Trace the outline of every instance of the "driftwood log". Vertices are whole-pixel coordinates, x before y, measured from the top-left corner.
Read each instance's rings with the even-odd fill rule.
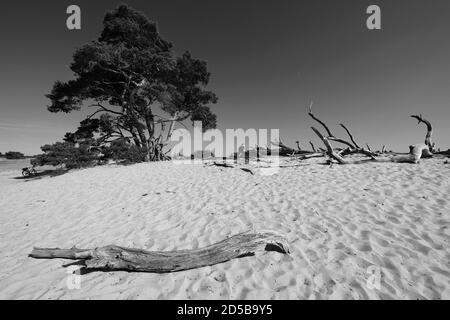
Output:
[[[34,248],[29,257],[40,259],[53,259],[57,258],[77,260],[81,260],[85,265],[87,270],[94,271],[119,271],[165,273],[174,272],[192,269],[219,264],[237,258],[253,255],[257,252],[264,251],[275,251],[286,254],[290,252],[285,238],[272,232],[266,232],[254,233],[246,232],[231,237],[219,242],[203,248],[191,250],[167,251],[147,251],[142,249],[126,248],[114,245],[110,245],[93,249],[84,249]]]

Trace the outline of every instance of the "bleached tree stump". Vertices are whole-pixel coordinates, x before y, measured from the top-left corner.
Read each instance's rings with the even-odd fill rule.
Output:
[[[419,163],[420,159],[423,158],[432,157],[432,154],[429,149],[429,146],[428,146],[424,144],[416,144],[410,146],[410,154],[411,160],[415,163]]]

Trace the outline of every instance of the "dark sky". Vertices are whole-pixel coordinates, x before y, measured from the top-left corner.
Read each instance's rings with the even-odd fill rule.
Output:
[[[128,4],[146,14],[151,19],[157,21],[162,35],[174,44],[177,54],[189,49],[195,57],[206,60],[212,75],[209,88],[217,93],[220,102],[212,108],[218,116],[219,128],[279,128],[284,141],[292,146],[297,138],[305,148],[310,140],[321,145],[309,127],[314,124],[307,116],[307,107],[313,99],[315,113],[329,124],[340,137],[346,135],[337,125],[342,121],[349,126],[361,144],[369,143],[375,150],[386,144],[389,150],[407,151],[409,144],[423,142],[426,130],[408,115],[422,112],[435,126],[434,140],[441,149],[450,148],[450,36],[450,0],[419,1],[409,0],[382,1],[346,0],[273,1],[255,0],[128,0]],[[52,114],[45,109],[49,101],[45,98],[55,80],[69,80],[72,76],[68,68],[74,49],[98,37],[105,12],[122,2],[108,1],[16,1],[2,4],[0,23],[0,151],[17,150],[30,154],[38,153],[41,145],[61,140],[65,132],[74,130],[84,113]],[[82,31],[66,30],[66,7],[71,4],[80,5],[82,12]],[[366,8],[371,4],[380,5],[382,12],[382,30],[370,31],[366,28]]]

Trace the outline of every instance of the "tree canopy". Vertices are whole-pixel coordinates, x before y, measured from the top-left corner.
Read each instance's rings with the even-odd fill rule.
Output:
[[[187,51],[177,58],[172,50],[172,44],[161,37],[154,22],[150,20],[143,14],[125,5],[121,5],[106,15],[103,22],[103,31],[98,39],[87,44],[75,51],[70,68],[74,73],[75,79],[65,82],[57,81],[47,96],[51,101],[48,111],[69,113],[84,107],[92,108],[92,112],[80,125],[76,132],[66,134],[64,141],[74,143],[87,139],[95,139],[97,145],[103,145],[120,139],[145,150],[148,160],[162,160],[167,159],[163,149],[168,143],[176,124],[186,120],[202,121],[204,131],[216,127],[216,116],[211,112],[209,104],[218,102],[214,93],[205,89],[211,76],[207,69],[206,62],[196,59]]]

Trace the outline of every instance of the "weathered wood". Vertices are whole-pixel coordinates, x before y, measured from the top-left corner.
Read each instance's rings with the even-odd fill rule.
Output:
[[[325,123],[315,116],[312,112],[312,103],[309,109],[309,113],[308,113],[311,118],[323,126],[326,131],[328,135],[326,138],[329,140],[343,144],[344,144],[352,148],[355,146],[351,143],[345,140],[338,138],[334,136],[329,128]]]
[[[352,141],[350,142],[340,138],[335,137],[331,132],[331,131],[326,124],[315,116],[312,112],[312,104],[309,109],[309,116],[323,126],[327,132],[328,136],[325,138],[329,141],[337,142],[346,145],[348,148],[344,151],[340,151],[337,155],[343,156],[347,154],[355,154],[359,153],[369,157],[372,159],[375,159],[376,154],[370,150],[366,150],[358,145],[350,131],[345,125],[341,123],[340,126],[346,131]]]
[[[345,125],[341,123],[340,126],[345,129],[345,130],[349,136],[351,140],[354,145],[355,148],[360,149],[361,149],[359,145],[356,142],[353,136],[350,131]]]
[[[411,115],[411,117],[416,119],[418,120],[418,124],[423,123],[425,124],[427,128],[427,132],[426,136],[425,143],[428,147],[430,152],[434,152],[434,150],[435,144],[431,142],[433,128],[432,127],[431,123],[427,120],[423,118],[422,114],[418,115]]]
[[[423,158],[427,158],[432,157],[432,154],[429,149],[429,146],[424,144],[417,144],[409,146],[411,159],[415,162],[413,163],[419,163],[420,159]]]
[[[323,152],[315,152],[317,153],[313,153],[302,155],[301,155],[297,158],[300,160],[304,160],[314,158],[320,158],[326,156],[326,152],[322,153]]]
[[[297,144],[298,150],[296,150],[290,147],[285,145],[280,139],[278,142],[275,142],[271,141],[271,144],[277,147],[278,147],[278,155],[283,156],[291,156],[305,154],[311,153],[309,151],[305,151],[300,149],[298,142]]]
[[[324,143],[327,149],[327,153],[329,157],[336,160],[340,164],[346,164],[347,162],[338,154],[334,151],[327,137],[324,136],[320,133],[321,132],[314,127],[311,127],[312,129]]]
[[[393,162],[400,163],[415,163],[415,164],[419,163],[422,158],[428,158],[433,156],[433,155],[429,150],[428,146],[424,144],[416,144],[409,147],[410,151],[408,154],[401,154],[403,155],[397,154],[389,159]]]
[[[90,270],[107,271],[120,271],[165,273],[181,271],[219,264],[233,259],[251,255],[261,251],[276,251],[281,253],[288,254],[289,250],[286,239],[284,237],[272,232],[266,232],[254,233],[246,232],[234,236],[204,248],[189,250],[167,251],[148,251],[141,249],[127,248],[114,245],[110,245],[93,249],[82,249],[34,248],[29,257],[40,259],[52,259],[59,258],[77,260],[83,260],[86,268]]]
[[[323,126],[326,131],[328,135],[328,137],[334,137],[334,136],[331,131],[326,124],[315,116],[312,112],[312,107],[313,103],[311,101],[311,104],[309,108],[309,112],[308,113],[311,118]]]
[[[346,148],[348,149],[345,149],[339,153],[342,156],[357,154],[361,154],[367,156],[373,160],[377,159],[375,157],[377,154],[371,151],[368,151],[362,148],[354,149]]]

